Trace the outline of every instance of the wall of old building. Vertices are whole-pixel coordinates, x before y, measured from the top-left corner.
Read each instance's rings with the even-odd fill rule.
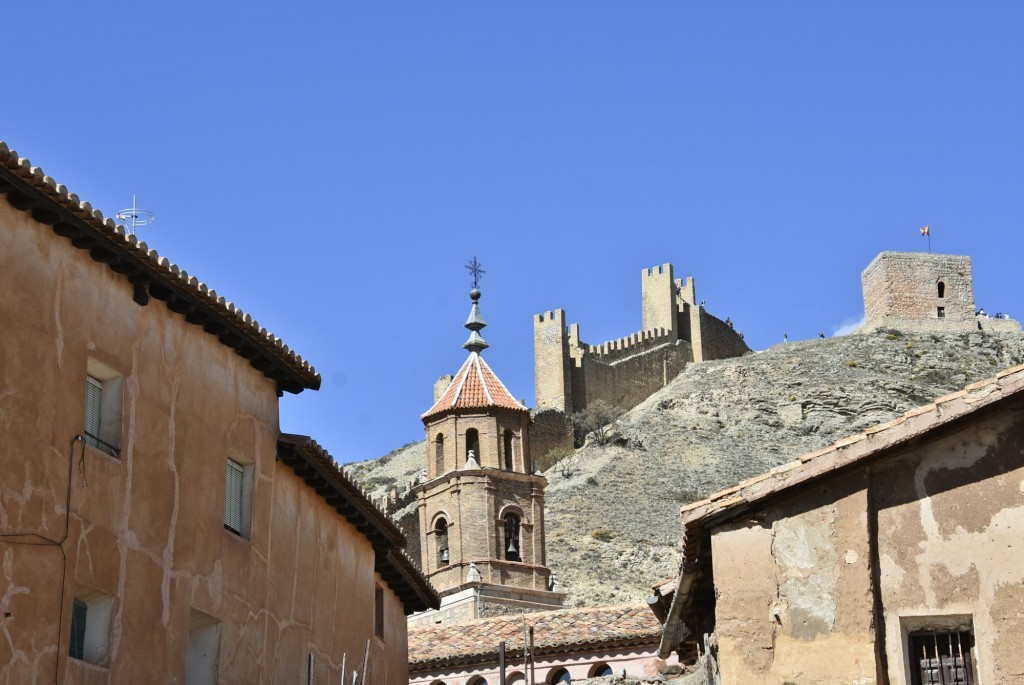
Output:
[[[878,540],[882,601],[885,608],[885,641],[890,681],[895,685],[909,682],[907,631],[928,626],[950,627],[961,621],[972,625],[976,644],[974,652],[979,683],[1019,683],[1022,677],[1020,647],[1024,642],[1024,479],[1024,409],[1019,405],[980,421],[975,421],[962,430],[880,467],[873,481],[878,520]]]
[[[282,682],[303,677],[311,650],[319,672],[336,674],[343,654],[361,659],[365,640],[373,635],[374,588],[373,553],[369,541],[275,458],[278,423],[276,386],[228,347],[155,300],[143,308],[132,301],[132,284],[6,202],[0,202],[0,326],[7,334],[0,336],[0,474],[0,591],[0,682],[148,683],[156,673],[184,680],[191,631],[202,616],[220,624],[219,674],[222,682]],[[109,437],[121,448],[117,456],[73,438],[83,432],[87,372],[100,374],[121,394],[107,418],[121,424]],[[109,630],[93,664],[68,658],[71,607],[75,596],[101,601],[94,618],[109,610]],[[401,602],[385,587],[387,626],[384,641],[372,639],[371,654],[376,672],[395,685],[405,682],[405,624]],[[224,528],[226,462],[230,458],[246,466],[251,498],[241,536]],[[65,506],[70,475],[70,518]]]
[[[922,629],[974,631],[972,652],[978,683],[1019,681],[1019,645],[1024,644],[1024,554],[1019,541],[1024,538],[1024,412],[1020,405],[986,417],[979,417],[954,432],[842,478],[835,478],[743,520],[715,528],[712,539],[713,574],[718,597],[715,616],[723,683],[873,683],[884,670],[891,685],[908,685],[919,655],[909,654],[909,633]],[[885,618],[873,621],[876,600]]]
[[[716,528],[712,540],[713,575],[718,595],[715,620],[723,684],[800,682],[809,685],[859,685],[874,682],[875,670],[872,622],[869,533],[865,515],[867,494],[861,479],[853,478],[770,510],[759,524],[745,521]]]

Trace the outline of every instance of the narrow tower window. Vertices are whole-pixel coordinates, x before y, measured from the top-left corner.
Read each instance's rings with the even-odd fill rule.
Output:
[[[439,568],[449,565],[450,561],[448,541],[448,524],[444,518],[440,518],[435,525],[435,542],[437,553],[437,560]]]
[[[465,438],[466,450],[467,459],[471,451],[479,463],[480,459],[478,430],[471,428],[467,430]]]
[[[505,525],[505,540],[504,545],[505,559],[509,561],[521,561],[520,532],[520,521],[518,516],[513,513],[509,513],[504,517]]]
[[[506,470],[513,470],[513,434],[511,430],[506,430],[504,433],[504,466]]]
[[[439,433],[435,441],[435,476],[439,476],[445,472],[444,461],[444,435]]]
[[[940,281],[937,284],[937,288],[938,298],[944,298],[945,286],[944,282]]]

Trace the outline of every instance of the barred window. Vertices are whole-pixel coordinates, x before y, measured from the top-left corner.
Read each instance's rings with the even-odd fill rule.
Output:
[[[930,630],[913,632],[908,635],[908,644],[912,666],[912,685],[972,685],[976,683],[970,653],[974,643],[971,631],[934,631]]]

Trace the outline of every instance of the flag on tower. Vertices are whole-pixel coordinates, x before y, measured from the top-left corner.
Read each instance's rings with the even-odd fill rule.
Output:
[[[925,227],[920,228],[921,237],[930,236],[930,226],[928,225],[923,226]]]

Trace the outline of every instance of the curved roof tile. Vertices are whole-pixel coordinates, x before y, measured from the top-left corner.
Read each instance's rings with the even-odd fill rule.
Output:
[[[420,417],[424,421],[447,412],[462,409],[502,408],[529,412],[528,408],[515,399],[486,363],[478,352],[473,351],[469,356],[446,390],[430,409]]]

